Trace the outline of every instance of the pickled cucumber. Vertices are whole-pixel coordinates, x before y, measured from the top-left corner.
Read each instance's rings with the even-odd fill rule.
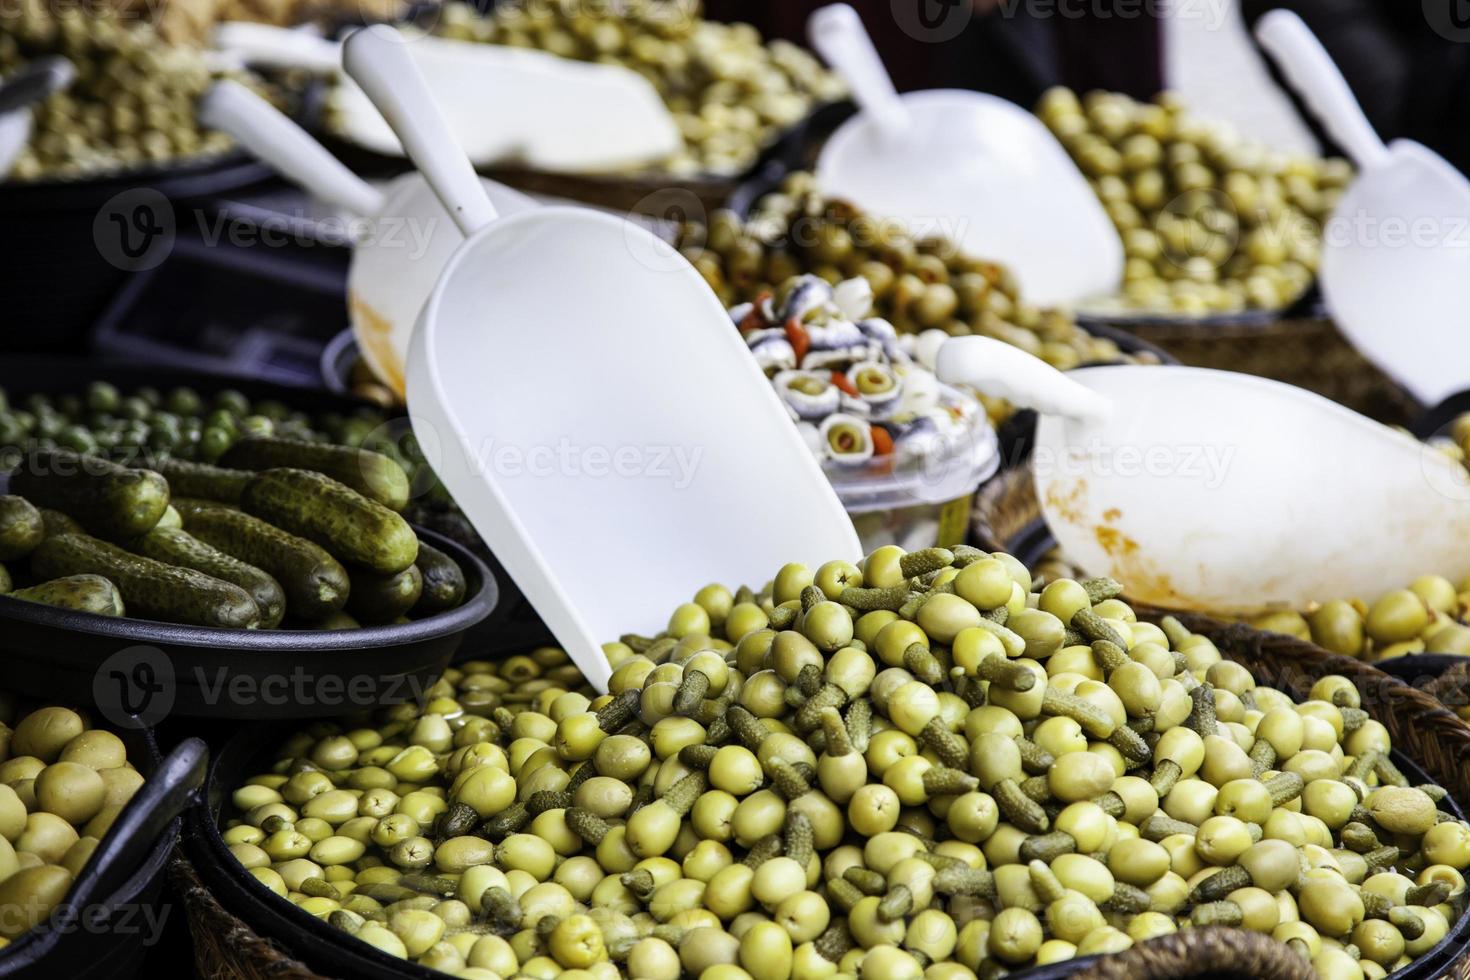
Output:
[[[346,609],[360,622],[373,625],[391,623],[408,613],[420,599],[424,586],[424,578],[418,566],[412,565],[396,575],[384,576],[353,569],[350,573],[351,589]]]
[[[64,609],[116,617],[126,616],[124,601],[117,587],[108,578],[93,574],[80,574],[53,580],[11,593],[11,597]]]
[[[37,579],[48,580],[86,574],[103,576],[116,585],[128,609],[137,617],[190,625],[244,629],[259,628],[262,616],[254,600],[242,588],[194,570],[172,566],[128,552],[120,547],[82,534],[49,536],[31,555],[31,568]]]
[[[467,587],[463,572],[455,561],[445,553],[420,540],[418,557],[416,564],[422,575],[423,584],[422,594],[412,611],[417,615],[424,616],[454,608],[462,605]]]
[[[255,438],[238,441],[221,459],[221,464],[236,469],[257,471],[284,468],[312,470],[323,474],[394,511],[401,511],[410,500],[410,481],[404,469],[394,460],[380,453],[349,447],[273,438]]]
[[[110,540],[124,540],[142,535],[158,524],[169,504],[170,496],[168,483],[162,475],[151,471],[131,469],[94,456],[86,456],[67,450],[56,449],[33,451],[11,478],[10,489],[37,506],[59,510],[81,523],[89,532]]]
[[[207,464],[170,458],[162,460],[150,460],[146,468],[159,473],[165,477],[173,495],[183,497],[237,504],[250,478],[249,473]]]
[[[340,563],[321,547],[247,514],[223,507],[205,507],[182,509],[186,530],[199,540],[247,564],[265,571],[276,579],[286,593],[287,613],[294,619],[317,622],[340,610],[347,600],[350,588],[347,572]]]
[[[19,496],[0,496],[0,561],[10,561],[25,557],[41,542],[45,535],[45,528],[40,512],[33,504]]]
[[[281,467],[258,474],[247,487],[242,499],[243,510],[288,532],[318,543],[343,561],[385,575],[394,575],[414,564],[418,554],[418,540],[411,527],[400,515],[320,472]]]
[[[250,594],[260,610],[262,628],[272,629],[279,625],[285,613],[286,598],[281,585],[269,574],[199,540],[183,530],[159,527],[133,542],[130,548],[137,553],[163,563],[192,569],[238,586]]]

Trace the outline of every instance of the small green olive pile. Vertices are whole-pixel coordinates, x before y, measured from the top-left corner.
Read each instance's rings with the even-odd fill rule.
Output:
[[[77,68],[73,86],[46,99],[35,111],[35,128],[30,142],[14,163],[9,176],[14,179],[74,178],[150,164],[223,153],[233,144],[225,134],[201,129],[196,120],[195,103],[214,77],[200,50],[190,46],[168,44],[158,37],[151,26],[101,3],[93,11],[66,4],[54,5],[35,0],[22,0],[0,34],[0,77],[8,75],[36,57],[64,55]],[[258,85],[242,72],[239,81]]]
[[[237,789],[223,836],[242,865],[273,891],[377,948],[468,980],[527,977],[776,980],[851,976],[874,980],[964,980],[1126,947],[1188,926],[1227,925],[1269,934],[1299,952],[1325,980],[1377,979],[1422,955],[1444,936],[1464,904],[1470,828],[1438,808],[1443,789],[1412,785],[1392,760],[1388,732],[1361,709],[1357,690],[1343,676],[1321,678],[1302,704],[1265,686],[1176,621],[1139,622],[1111,580],[1036,582],[1014,558],[963,547],[912,552],[881,547],[860,564],[785,565],[761,592],[708,585],[673,612],[665,631],[605,645],[613,671],[609,694],[593,698],[559,650],[451,671],[421,705],[302,732],[285,743],[273,768]]]
[[[901,223],[868,215],[844,201],[825,199],[817,192],[812,174],[788,174],[778,190],[760,200],[747,220],[727,210],[714,213],[708,225],[689,222],[680,227],[676,243],[727,306],[756,300],[797,275],[812,273],[835,285],[850,278],[863,277],[873,288],[874,314],[888,320],[901,334],[939,328],[954,337],[975,334],[999,338],[1065,370],[1088,362],[1110,362],[1125,359],[1113,341],[1088,335],[1065,311],[1039,308],[1023,301],[1014,275],[1000,263],[963,254],[952,242],[939,238],[916,239]]]
[[[1320,257],[1322,227],[1352,173],[1346,160],[1284,156],[1242,139],[1227,127],[1193,118],[1175,94],[1165,93],[1145,104],[1116,93],[1092,92],[1080,99],[1070,89],[1049,89],[1036,110],[1088,178],[1122,236],[1127,258],[1122,295],[1095,304],[1099,313],[1132,310],[1196,315],[1257,309],[1276,310],[1291,305],[1312,283]]]
[[[782,39],[765,43],[753,26],[703,20],[697,0],[622,0],[594,4],[545,2],[507,4],[489,16],[480,16],[469,3],[445,3],[437,32],[448,38],[543,50],[562,57],[626,67],[646,77],[664,99],[685,140],[686,148],[657,168],[674,176],[735,175],[748,169],[767,145],[821,104],[844,96],[846,87],[810,53]]]
[[[84,716],[64,707],[43,707],[22,714],[11,696],[0,694],[0,910],[0,949],[48,918],[61,902],[122,809],[145,780],[129,763],[123,741],[109,731],[90,727]]]

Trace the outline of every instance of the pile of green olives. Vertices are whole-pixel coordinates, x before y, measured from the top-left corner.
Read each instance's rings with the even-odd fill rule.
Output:
[[[1044,94],[1036,111],[1086,175],[1122,237],[1127,257],[1122,294],[1095,304],[1098,311],[1142,311],[1196,315],[1286,308],[1308,289],[1315,275],[1321,251],[1322,226],[1352,175],[1347,160],[1284,155],[1243,139],[1227,126],[1192,117],[1176,93],[1165,92],[1146,104],[1117,93],[1091,92],[1080,98],[1068,88],[1054,88]]]
[[[844,96],[844,84],[807,51],[785,40],[765,42],[753,26],[704,20],[698,0],[625,0],[595,4],[547,2],[510,3],[483,17],[465,2],[445,3],[437,32],[453,39],[538,49],[564,57],[626,67],[646,77],[664,99],[685,141],[685,148],[656,168],[673,176],[732,175],[747,171],[763,149],[819,105]]]
[[[1004,340],[1064,370],[1086,363],[1127,360],[1113,341],[1088,335],[1064,310],[1040,308],[1023,301],[1015,275],[1001,263],[969,255],[943,237],[916,237],[903,223],[866,214],[848,202],[822,197],[810,172],[789,174],[776,191],[759,200],[747,220],[729,211],[714,212],[708,224],[683,223],[675,241],[727,306],[752,301],[798,275],[812,273],[834,284],[859,276],[872,286],[875,314],[891,322],[903,334],[938,328],[953,336],[982,335]]]
[[[233,144],[226,134],[202,129],[196,119],[196,101],[215,78],[200,48],[166,43],[137,13],[119,13],[110,5],[55,5],[36,0],[22,0],[7,17],[0,39],[0,78],[10,74],[37,57],[64,55],[77,70],[71,87],[48,98],[35,108],[32,138],[14,162],[8,177],[17,180],[76,178],[150,164],[221,154]],[[251,86],[259,84],[244,72],[230,74]]]
[[[603,646],[613,671],[607,694],[595,695],[557,649],[452,670],[416,705],[306,729],[283,744],[273,765],[237,789],[222,832],[234,855],[264,886],[378,949],[468,980],[522,976],[551,978],[964,980],[1101,953],[1194,926],[1223,925],[1269,934],[1303,957],[1326,980],[1382,978],[1434,947],[1463,909],[1470,828],[1440,807],[1440,787],[1413,784],[1394,762],[1388,731],[1362,709],[1358,690],[1344,676],[1321,677],[1298,704],[1174,621],[1140,622],[1112,579],[1038,581],[1013,557],[964,546],[908,552],[890,545],[857,563],[787,564],[760,590],[705,585],[656,634],[629,634]]]
[[[0,950],[48,918],[61,902],[122,809],[145,780],[129,763],[124,742],[109,730],[91,727],[84,715],[67,708],[51,706],[21,712],[14,697],[0,693],[0,910]]]
[[[1306,639],[1335,653],[1376,661],[1422,652],[1470,655],[1470,578],[1456,584],[1440,575],[1423,575],[1404,588],[1388,592],[1369,604],[1359,599],[1338,599],[1316,605],[1304,613],[1282,612],[1261,617],[1253,623],[1259,628]]]

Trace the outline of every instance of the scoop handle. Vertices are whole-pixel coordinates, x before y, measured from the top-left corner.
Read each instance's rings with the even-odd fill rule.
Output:
[[[941,381],[975,388],[987,395],[1003,398],[1022,407],[1033,409],[1044,415],[1057,416],[1082,421],[1104,421],[1111,416],[1113,406],[1110,400],[1072,379],[1034,356],[994,338],[962,337],[946,340],[936,356],[936,373]]]
[[[377,214],[384,204],[383,195],[349,170],[303,129],[258,95],[232,79],[215,83],[199,102],[198,117],[204,125],[227,133],[286,177],[322,199],[357,216],[369,217]]]
[[[299,68],[322,74],[337,74],[341,61],[340,45],[302,29],[291,29],[247,22],[227,22],[219,25],[214,31],[214,46],[221,51],[231,54],[250,65],[275,68]]]
[[[1343,75],[1317,37],[1296,13],[1278,8],[1262,16],[1256,24],[1255,35],[1296,92],[1303,98],[1331,135],[1360,168],[1368,168],[1382,161],[1388,155],[1385,146],[1366,116]]]
[[[886,138],[900,133],[908,124],[908,113],[879,55],[856,10],[846,3],[836,3],[814,11],[808,21],[808,33],[814,47],[848,84],[858,105],[873,121]]]
[[[6,80],[0,88],[0,115],[29,106],[69,86],[75,75],[75,69],[71,62],[61,57],[49,57],[32,62]]]
[[[139,866],[170,823],[195,802],[194,798],[205,782],[208,757],[207,745],[200,739],[192,737],[183,741],[165,757],[120,813],[75,881],[65,900],[66,909],[81,911],[118,891]]]
[[[498,214],[409,50],[409,41],[389,26],[377,25],[353,32],[343,44],[343,65],[348,75],[361,86],[397,136],[409,156],[466,238],[493,222]]]

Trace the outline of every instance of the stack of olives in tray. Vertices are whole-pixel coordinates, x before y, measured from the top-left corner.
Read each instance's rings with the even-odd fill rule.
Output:
[[[242,431],[278,431],[270,415],[238,417],[248,405],[238,393],[222,392],[203,428],[179,418],[200,408],[198,395],[181,388],[167,398],[145,391],[122,399],[111,386],[97,384],[87,394],[90,428],[64,420],[83,406],[80,398],[28,399],[28,408],[0,416],[0,424],[27,433],[18,443],[2,438],[9,494],[0,498],[0,589],[17,598],[88,612],[213,627],[339,629],[400,622],[442,612],[462,604],[467,587],[463,571],[449,556],[420,540],[403,515],[413,491],[409,476],[396,460],[368,449],[308,441],[305,420],[280,412],[280,435],[245,435]],[[188,455],[205,455],[220,465],[190,459]]]
[[[1097,312],[1141,311],[1195,315],[1285,308],[1305,292],[1314,279],[1321,250],[1322,227],[1352,173],[1346,160],[1283,155],[1244,139],[1225,125],[1194,118],[1173,92],[1143,104],[1121,94],[1094,91],[1079,99],[1073,91],[1057,87],[1045,93],[1036,111],[1087,176],[1122,237],[1127,258],[1122,295],[1094,303]]]
[[[62,55],[76,67],[76,79],[68,90],[52,95],[35,109],[35,125],[29,145],[18,155],[9,175],[12,179],[71,178],[222,153],[232,145],[227,135],[199,128],[194,103],[214,78],[202,51],[191,46],[167,44],[135,14],[119,13],[109,5],[48,4],[39,0],[21,0],[7,17],[0,38],[0,77],[8,75],[34,58]],[[257,85],[242,72],[238,80]]]
[[[1116,361],[1122,357],[1115,342],[1087,334],[1065,311],[1039,308],[1024,301],[1013,273],[998,262],[968,255],[943,237],[916,238],[902,223],[872,216],[841,200],[826,199],[816,191],[813,175],[804,172],[788,175],[776,191],[759,200],[748,220],[726,210],[713,214],[708,225],[692,222],[680,226],[676,243],[727,305],[756,301],[796,275],[810,272],[834,284],[857,276],[866,279],[872,287],[875,312],[903,334],[938,328],[953,336],[976,334],[999,338],[1064,369],[1095,361]]]
[[[111,732],[89,726],[86,718],[71,709],[49,706],[21,712],[11,695],[0,693],[0,910],[0,949],[48,918],[65,896],[120,812],[145,780],[129,763],[124,742]]]
[[[1429,951],[1463,910],[1470,828],[1437,806],[1445,791],[1410,781],[1392,759],[1388,731],[1361,708],[1357,689],[1340,675],[1317,680],[1303,702],[1265,686],[1176,621],[1139,622],[1112,580],[1036,582],[1015,558],[962,547],[911,552],[881,547],[860,564],[784,565],[760,591],[706,585],[653,636],[627,635],[603,648],[614,668],[608,694],[593,698],[559,650],[451,671],[422,703],[303,731],[282,744],[275,763],[237,788],[222,834],[239,862],[266,887],[376,948],[469,980],[500,977],[799,978],[846,975],[878,980],[973,978],[1105,952],[1193,926],[1226,924],[1283,941],[1328,980],[1384,976]]]
[[[685,140],[685,148],[657,168],[675,176],[732,175],[747,171],[767,145],[821,104],[844,96],[846,87],[809,52],[784,40],[765,42],[749,24],[726,24],[702,19],[698,0],[628,0],[609,3],[510,3],[484,17],[466,2],[445,3],[437,31],[447,38],[540,49],[559,56],[626,67],[646,77],[664,99]]]
[[[1274,613],[1256,620],[1256,627],[1307,639],[1335,653],[1375,660],[1426,652],[1470,655],[1470,578],[1456,584],[1442,576],[1429,574],[1419,577],[1406,588],[1388,592],[1370,604],[1358,599],[1338,599],[1323,603],[1302,614],[1291,612]]]

